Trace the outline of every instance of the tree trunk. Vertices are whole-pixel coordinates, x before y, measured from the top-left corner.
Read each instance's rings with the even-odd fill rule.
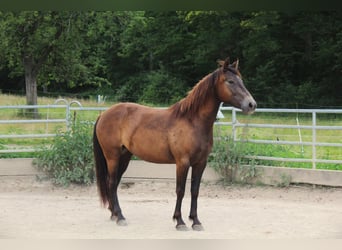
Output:
[[[37,73],[35,69],[35,65],[34,61],[32,57],[25,57],[24,62],[25,75],[26,95],[26,101],[27,105],[37,105]],[[27,112],[28,115],[36,119],[39,117],[38,111],[37,107],[32,109],[28,109]]]

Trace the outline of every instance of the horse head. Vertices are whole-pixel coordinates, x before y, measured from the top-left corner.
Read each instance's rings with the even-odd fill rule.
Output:
[[[257,104],[256,102],[250,93],[246,88],[244,84],[240,73],[238,67],[239,61],[237,60],[231,64],[230,63],[229,56],[225,61],[217,60],[220,66],[218,79],[216,83],[216,92],[218,97],[220,101],[241,109],[243,113],[247,114],[251,114],[255,111]]]

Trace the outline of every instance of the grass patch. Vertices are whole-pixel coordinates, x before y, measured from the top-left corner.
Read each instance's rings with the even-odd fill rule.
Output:
[[[67,124],[65,120],[64,122],[52,123],[21,123],[1,124],[0,129],[0,135],[19,135],[42,134],[54,134],[58,131],[67,131]],[[53,138],[49,137],[43,138],[0,138],[0,150],[17,149],[31,149],[43,145],[49,145],[53,142]],[[32,116],[26,114],[23,108],[9,109],[5,108],[0,110],[0,120],[32,120]],[[67,115],[66,112],[66,108],[39,108],[38,111],[39,115],[39,119],[43,120],[60,119],[66,119]],[[26,100],[24,96],[0,94],[0,106],[12,106],[25,105]],[[79,112],[73,111],[70,115],[72,120],[80,120],[95,121],[100,112],[96,111],[89,111]],[[21,152],[19,153],[0,153],[0,158],[10,158],[33,157],[37,156],[37,152]],[[53,105],[56,99],[44,97],[38,97],[38,105]],[[95,100],[91,100],[77,99],[84,106],[88,106],[95,107],[104,106],[104,104],[98,104]],[[75,99],[66,98],[68,103]],[[58,104],[64,105],[64,102],[59,102]],[[74,103],[72,107],[76,106]],[[107,104],[108,107],[111,104]]]
[[[245,143],[237,142],[240,145],[243,156],[260,156],[284,158],[307,159],[312,159],[312,146],[290,145],[281,145],[244,142]],[[342,147],[330,147],[316,146],[316,159],[333,160],[342,160]],[[312,162],[289,162],[285,161],[259,160],[255,159],[253,163],[257,165],[273,166],[299,168],[312,168]],[[237,130],[237,137],[240,139],[248,139],[278,140],[270,137],[275,137],[272,131],[268,133],[262,130],[262,133],[258,133],[258,129]],[[335,135],[329,135],[329,133],[323,133],[328,131],[321,131],[322,133],[317,133],[317,141],[322,141],[336,143],[340,143],[340,138],[338,134],[342,131],[335,131]],[[316,169],[338,170],[342,170],[342,164],[332,163],[316,163]],[[227,137],[232,136],[231,128],[225,126],[221,126],[216,128],[215,134],[219,137]],[[288,131],[282,133],[277,132],[287,138],[288,141],[295,141],[296,135]],[[250,160],[246,159],[240,161],[248,164]],[[310,140],[313,135],[308,136]],[[215,140],[214,144],[218,142]],[[298,141],[298,134],[297,139]]]

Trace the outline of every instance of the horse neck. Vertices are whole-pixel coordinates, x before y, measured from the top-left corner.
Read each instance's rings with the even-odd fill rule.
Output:
[[[216,86],[219,75],[219,70],[216,70],[203,79],[204,80],[209,81],[209,87],[206,92],[206,97],[205,97],[203,102],[199,108],[198,111],[197,117],[201,120],[206,123],[210,126],[212,127],[216,119],[218,110],[221,102],[218,97],[216,91]]]
[[[198,83],[195,86],[189,93],[187,97],[176,103],[172,106],[170,108],[174,117],[185,117],[188,119],[196,121],[202,124],[208,124],[212,126],[216,118],[217,113],[220,103],[216,93],[216,83],[218,75],[218,71],[216,71],[206,76]]]
[[[197,119],[198,119],[203,122],[210,126],[212,126],[216,119],[218,110],[220,106],[220,102],[221,103],[216,96],[215,92],[213,91],[212,91],[200,108],[198,110]]]

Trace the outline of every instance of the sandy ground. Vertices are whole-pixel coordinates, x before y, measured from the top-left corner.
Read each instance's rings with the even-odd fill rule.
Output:
[[[200,232],[190,230],[183,232],[176,231],[172,216],[175,203],[175,182],[170,180],[144,181],[125,180],[119,191],[119,196],[123,212],[127,219],[128,226],[122,228],[109,220],[109,211],[101,206],[95,185],[86,187],[74,186],[66,188],[56,187],[48,181],[39,181],[32,177],[11,177],[1,176],[0,181],[0,238],[20,238],[79,239],[98,238],[155,239],[173,238],[184,239],[209,238],[232,239],[266,239],[270,238],[285,239],[311,239],[315,238],[342,239],[342,189],[318,188],[299,186],[287,188],[235,186],[224,187],[220,185],[202,184],[200,192],[198,213],[205,230]],[[190,205],[189,182],[183,204],[183,217],[187,218]],[[191,223],[187,221],[189,228]]]

